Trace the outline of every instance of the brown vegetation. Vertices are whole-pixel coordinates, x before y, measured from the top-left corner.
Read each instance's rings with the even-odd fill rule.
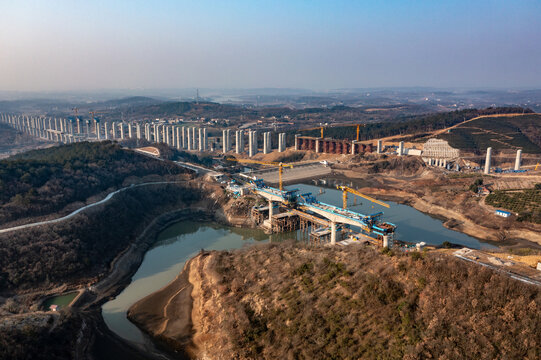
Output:
[[[49,288],[67,281],[88,281],[104,271],[113,258],[128,245],[153,218],[172,209],[185,207],[202,198],[201,191],[186,184],[175,185],[171,184],[134,188],[119,194],[104,205],[79,214],[69,220],[54,224],[0,234],[0,293],[6,290],[21,289],[35,287]]]
[[[264,359],[356,359],[361,358],[424,359],[428,358],[459,359],[473,358],[488,359],[500,358],[537,359],[541,356],[541,319],[538,314],[541,303],[541,295],[538,288],[521,283],[487,269],[441,254],[382,254],[371,248],[358,246],[307,249],[294,244],[269,244],[231,252],[215,252],[200,254],[189,268],[194,300],[193,320],[197,355],[211,358]]]

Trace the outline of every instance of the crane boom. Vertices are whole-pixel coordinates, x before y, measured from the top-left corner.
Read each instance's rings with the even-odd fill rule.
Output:
[[[346,186],[338,185],[337,188],[338,189],[343,191],[343,208],[346,209],[347,207],[347,194],[350,193],[368,200],[382,206],[389,208],[390,206],[387,204],[383,202],[371,197],[361,193],[354,189],[350,188]]]
[[[355,126],[356,128],[356,140],[359,141],[360,137],[360,128],[361,126],[365,128],[366,124],[353,124],[351,125],[344,125],[339,127],[348,126]],[[319,126],[321,127],[316,127],[304,129],[299,130],[302,131],[309,131],[319,129],[320,131],[320,138],[323,139],[324,137],[324,126]]]
[[[283,183],[282,179],[283,175],[283,169],[284,167],[288,167],[293,168],[293,165],[289,164],[285,164],[281,162],[266,162],[255,160],[248,159],[226,158],[226,160],[230,161],[234,161],[244,163],[250,163],[263,165],[268,166],[277,166],[279,171],[279,188],[282,192],[283,188]]]

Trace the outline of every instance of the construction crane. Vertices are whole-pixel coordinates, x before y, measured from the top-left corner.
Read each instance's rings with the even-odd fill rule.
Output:
[[[347,201],[348,193],[354,194],[355,195],[366,199],[379,205],[389,208],[390,206],[387,204],[376,199],[363,194],[354,189],[348,187],[346,186],[338,185],[336,186],[338,190],[342,190],[343,194],[343,209],[347,209]]]
[[[89,111],[89,114],[91,114],[91,118],[90,121],[94,121],[95,127],[96,137],[98,134],[98,126],[99,118],[98,120],[95,116],[96,114],[100,114],[105,113],[102,111]],[[87,125],[88,127],[88,122]]]
[[[367,125],[365,124],[357,124],[356,127],[356,141],[359,141],[360,137],[360,128],[361,126],[365,127]]]
[[[356,126],[356,140],[359,141],[360,137],[360,128],[361,126],[365,128],[366,124],[354,124],[352,125],[343,125],[346,126]],[[324,126],[320,126],[320,127],[309,128],[307,129],[303,129],[300,131],[309,131],[319,129],[320,131],[320,138],[323,139],[324,137]]]
[[[285,164],[281,162],[266,162],[248,159],[226,158],[226,160],[230,161],[234,161],[242,163],[247,163],[258,164],[268,166],[277,166],[279,171],[279,188],[281,192],[283,189],[283,168],[286,167],[293,168],[293,165],[289,164]]]

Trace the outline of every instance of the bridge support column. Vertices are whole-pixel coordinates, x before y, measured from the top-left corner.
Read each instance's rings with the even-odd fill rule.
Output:
[[[335,245],[336,243],[336,239],[337,233],[336,235],[337,230],[336,228],[336,224],[337,223],[333,222],[331,224],[331,245]]]
[[[269,200],[269,225],[273,226],[272,225],[273,208],[273,201],[271,200]]]

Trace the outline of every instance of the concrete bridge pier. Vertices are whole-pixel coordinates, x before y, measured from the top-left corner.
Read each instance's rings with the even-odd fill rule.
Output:
[[[336,244],[337,230],[336,226],[336,222],[331,222],[331,245],[335,245]]]
[[[176,127],[175,129],[176,133],[176,137],[177,143],[176,141],[176,146],[178,150],[182,149],[183,145],[183,138],[181,138],[181,129],[180,127]]]
[[[486,156],[484,172],[485,174],[489,174],[490,172],[491,163],[492,151],[492,147],[488,147]]]
[[[522,150],[521,149],[517,150],[514,169],[516,171],[520,170],[521,164],[521,160]]]
[[[188,127],[187,132],[187,150],[192,150],[192,143],[193,145],[192,137],[192,133],[190,129]]]
[[[403,156],[404,154],[404,142],[402,141],[400,142],[399,143],[398,152],[398,156]]]
[[[273,208],[273,201],[271,200],[269,200],[269,222],[272,227]]]
[[[191,129],[192,148],[193,151],[197,150],[197,142],[196,133],[196,129],[197,128],[193,127]]]

